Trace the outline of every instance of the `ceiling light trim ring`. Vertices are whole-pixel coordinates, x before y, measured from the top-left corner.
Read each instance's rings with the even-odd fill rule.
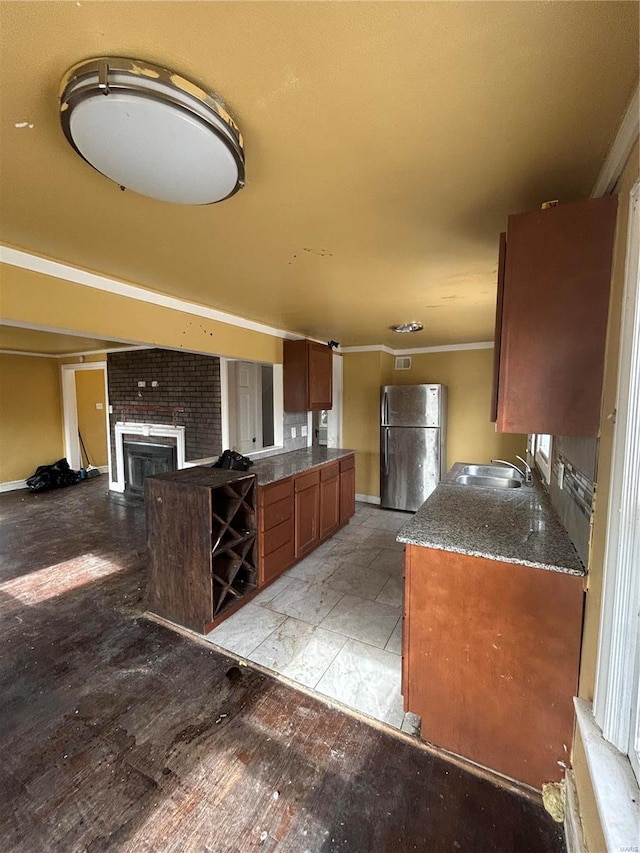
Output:
[[[82,152],[73,138],[71,127],[71,117],[74,109],[83,103],[109,96],[109,93],[126,94],[159,104],[167,105],[212,133],[232,157],[237,174],[234,185],[227,194],[209,201],[192,203],[197,204],[217,203],[236,194],[245,184],[244,146],[242,136],[239,129],[223,105],[196,84],[180,75],[160,66],[138,60],[116,57],[98,57],[75,65],[64,75],[60,87],[60,121],[65,137],[76,153],[90,166],[110,180],[119,183],[116,179],[102,171]]]
[[[199,115],[177,100],[145,88],[132,86],[111,86],[112,90],[117,88],[123,92],[140,92],[149,100],[153,100],[159,103],[165,103],[170,100],[173,107],[207,127],[222,141],[228,143],[228,148],[234,159],[238,172],[238,180],[233,190],[223,200],[232,196],[245,186],[245,172],[242,148],[238,145],[235,138],[226,134],[214,123],[208,120],[206,116]],[[112,180],[86,158],[75,142],[71,133],[70,124],[71,111],[73,107],[96,96],[95,87],[87,87],[80,90],[74,90],[65,101],[70,108],[61,113],[61,123],[66,139],[80,157],[100,174]]]
[[[395,325],[389,328],[393,331],[399,333],[413,333],[417,332],[422,331],[424,327],[423,324],[417,321],[413,321],[407,323]]]

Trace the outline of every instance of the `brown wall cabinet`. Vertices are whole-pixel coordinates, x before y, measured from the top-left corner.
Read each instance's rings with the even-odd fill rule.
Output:
[[[308,554],[349,520],[355,512],[355,460],[353,455],[344,459],[324,465],[307,472],[258,488],[259,561],[259,585],[267,584]]]
[[[290,341],[285,340],[283,346],[284,411],[294,412],[328,410],[332,408],[332,390],[333,360],[331,347],[307,340]]]
[[[498,284],[493,414],[499,432],[565,435],[597,435],[599,424],[612,258],[618,197],[608,196],[510,216],[506,236],[501,238]]]
[[[147,543],[149,558],[149,578],[148,611],[203,634],[240,604],[243,597],[257,588],[255,485],[255,475],[200,467],[195,467],[147,478],[145,482],[145,502],[147,518]]]
[[[568,574],[409,545],[405,557],[405,610],[403,628],[403,693],[406,709],[422,716],[422,739],[540,790],[542,782],[561,781],[568,760],[574,722],[573,699],[577,689],[583,605],[583,578]]]

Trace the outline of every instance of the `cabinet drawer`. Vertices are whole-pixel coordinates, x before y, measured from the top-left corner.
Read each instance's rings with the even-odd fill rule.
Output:
[[[344,459],[340,460],[339,464],[339,468],[340,472],[351,469],[355,467],[355,457],[352,455]]]
[[[310,487],[319,483],[320,477],[320,473],[318,469],[316,469],[303,474],[296,476],[294,481],[296,494]]]
[[[265,532],[261,540],[261,550],[264,555],[269,555],[289,542],[293,542],[293,520],[290,515],[287,519],[280,524]]]
[[[265,532],[277,526],[286,520],[291,520],[293,513],[293,504],[292,495],[262,508],[262,517],[261,530]]]
[[[324,481],[335,478],[339,475],[339,466],[338,462],[336,462],[323,466],[320,470],[320,480]]]
[[[262,558],[261,562],[262,574],[262,583],[268,582],[279,575],[291,566],[294,561],[294,543],[291,541],[284,544],[270,554]]]
[[[260,487],[259,492],[259,499],[262,506],[266,507],[287,497],[291,497],[293,493],[293,482],[291,478],[265,486]]]

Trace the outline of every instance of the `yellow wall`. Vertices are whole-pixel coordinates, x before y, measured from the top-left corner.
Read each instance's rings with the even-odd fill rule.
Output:
[[[106,415],[105,410],[106,404],[104,382],[104,372],[101,368],[93,370],[81,370],[75,371],[78,426],[87,453],[91,464],[97,467],[108,465],[107,444]],[[90,463],[83,455],[81,464],[85,467]],[[103,409],[97,409],[95,404],[101,404]]]
[[[59,367],[57,359],[0,354],[0,482],[27,479],[39,464],[52,464],[64,455],[60,377]]]
[[[181,349],[271,363],[282,363],[282,340],[273,336],[99,290],[3,263],[0,268],[2,286],[2,313],[5,320],[54,329],[62,329],[87,337],[119,340],[175,349]]]
[[[447,469],[457,461],[488,462],[492,457],[515,461],[515,454],[525,455],[526,436],[497,434],[490,419],[493,349],[476,349],[412,355],[412,368],[408,371],[393,371],[393,357],[382,352],[344,353],[344,445],[357,450],[356,492],[379,497],[379,435],[380,387],[384,384],[412,384],[435,383],[448,385]]]
[[[618,376],[618,364],[622,311],[630,191],[640,175],[638,140],[636,142],[615,191],[619,196],[619,201],[610,303],[597,473],[597,499],[594,515],[584,622],[579,695],[590,703],[593,699],[597,659],[608,507],[608,498],[611,486],[613,438],[613,425],[606,415],[615,408]],[[580,812],[586,839],[594,839],[597,845],[602,837],[591,781],[578,733],[574,738],[572,758]],[[589,850],[602,848],[589,846]]]

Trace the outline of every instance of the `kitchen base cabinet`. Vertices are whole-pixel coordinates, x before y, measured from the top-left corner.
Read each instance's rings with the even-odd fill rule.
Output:
[[[355,513],[355,457],[351,456],[340,461],[340,517],[339,522],[340,526],[345,525]]]
[[[273,580],[294,563],[294,507],[293,478],[288,478],[258,489],[259,556],[259,581],[261,585]]]
[[[408,544],[405,559],[405,614],[403,636],[403,688],[405,709],[422,717],[422,739],[539,790],[543,782],[560,781],[568,764],[574,724],[573,700],[577,687],[583,606],[583,579],[577,576]]]
[[[339,463],[335,462],[320,469],[319,536],[321,540],[328,538],[340,527],[340,480]]]
[[[258,488],[259,572],[259,585],[268,584],[298,561],[302,559],[349,521],[355,511],[355,457],[352,455]]]
[[[168,620],[204,634],[239,604],[242,598],[257,589],[255,488],[255,475],[208,468],[194,467],[145,478],[145,498],[149,563],[148,610]]]
[[[302,475],[297,476],[294,481],[295,499],[295,560],[301,559],[318,545],[320,540],[319,529],[320,494],[320,473],[318,469]]]

